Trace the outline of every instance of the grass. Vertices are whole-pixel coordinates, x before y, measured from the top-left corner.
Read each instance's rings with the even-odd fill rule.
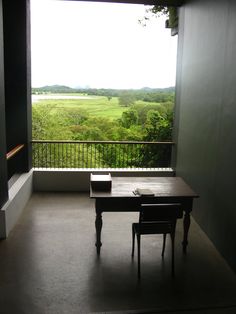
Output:
[[[112,97],[109,101],[107,97],[99,96],[92,96],[88,99],[48,99],[40,100],[32,104],[35,106],[46,105],[54,106],[55,112],[61,110],[68,110],[72,109],[75,110],[77,109],[84,110],[89,113],[90,116],[99,117],[103,117],[111,119],[116,119],[121,118],[123,112],[129,109],[128,107],[121,107],[119,104],[118,97]],[[135,103],[143,106],[150,105],[157,105],[157,103],[145,102],[139,100]],[[65,94],[60,94],[63,95]],[[77,94],[72,94],[75,95]]]
[[[105,117],[109,118],[114,119],[120,118],[122,114],[127,108],[119,106],[118,99],[117,97],[114,97],[110,100],[107,99],[107,97],[101,97],[97,96],[90,99],[65,99],[59,100],[61,99],[50,99],[40,100],[32,104],[38,106],[42,105],[46,105],[55,106],[54,108],[57,110],[64,109],[62,110],[69,109],[80,109],[85,110],[92,116],[101,117]]]

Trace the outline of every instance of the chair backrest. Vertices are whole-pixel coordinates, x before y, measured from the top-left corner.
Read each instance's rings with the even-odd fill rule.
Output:
[[[139,221],[140,223],[144,222],[148,222],[169,221],[178,219],[183,217],[183,212],[181,209],[181,204],[177,203],[173,203],[169,204],[141,204],[140,211]]]

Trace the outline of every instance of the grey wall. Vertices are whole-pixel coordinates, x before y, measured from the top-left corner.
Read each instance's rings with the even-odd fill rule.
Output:
[[[3,53],[4,55],[3,48],[3,26],[2,5],[2,1],[0,1],[0,208],[7,201],[8,197],[7,174],[6,151],[7,153],[6,144],[5,121],[5,107],[4,86],[4,60]]]
[[[30,61],[30,0],[24,0],[20,1],[16,0],[0,0],[0,217],[5,216],[3,208],[9,198],[8,183],[8,179],[16,173],[26,172],[31,169],[31,92]],[[24,148],[18,155],[7,161],[6,158],[6,153],[19,144],[25,144]],[[0,223],[0,233],[3,231]],[[16,207],[16,212],[20,209]]]
[[[6,124],[6,133],[7,151],[9,151],[19,144],[25,144],[24,150],[8,162],[8,175],[9,179],[14,173],[28,172],[31,167],[30,143],[31,139],[31,87],[30,64],[30,0],[24,0],[20,1],[16,0],[3,0],[3,10],[4,62],[5,98]]]
[[[179,52],[178,57],[177,83],[176,128],[175,140],[177,141],[177,151],[176,166],[177,174],[184,177],[200,195],[200,199],[195,202],[193,215],[234,270],[236,270],[236,2],[232,0],[221,1],[217,0],[196,0],[187,2],[180,12]]]

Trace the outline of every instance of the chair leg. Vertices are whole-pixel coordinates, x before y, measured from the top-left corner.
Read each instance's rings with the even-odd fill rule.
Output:
[[[134,256],[135,242],[135,235],[134,226],[132,223],[132,254],[131,252],[132,259]]]
[[[166,243],[166,233],[164,233],[163,236],[163,241],[162,254],[161,254],[163,258],[164,256],[165,249]]]
[[[175,277],[175,232],[174,232],[170,234],[171,238],[172,248],[172,277]]]
[[[137,245],[138,259],[138,278],[139,280],[141,276],[140,265],[140,239],[141,241],[140,237],[141,238],[140,234],[137,234]]]

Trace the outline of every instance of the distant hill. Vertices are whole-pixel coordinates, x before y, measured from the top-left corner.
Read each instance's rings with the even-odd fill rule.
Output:
[[[74,89],[70,87],[61,85],[56,85],[48,86],[49,85],[37,88],[32,88],[32,92],[35,93],[73,93],[74,91]]]
[[[175,92],[175,87],[158,88],[157,88],[144,87],[140,89],[140,90],[148,92],[164,92],[166,93],[171,92]]]
[[[67,86],[61,85],[54,85],[48,86],[49,85],[37,88],[32,88],[32,93],[34,94],[49,93],[83,93],[96,95],[110,95],[117,96],[125,89],[108,89],[100,88],[102,89],[90,88],[72,88]],[[124,91],[129,91],[132,93],[139,91],[150,93],[174,93],[175,91],[175,87],[159,88],[154,88],[144,87],[140,89],[129,89]]]

